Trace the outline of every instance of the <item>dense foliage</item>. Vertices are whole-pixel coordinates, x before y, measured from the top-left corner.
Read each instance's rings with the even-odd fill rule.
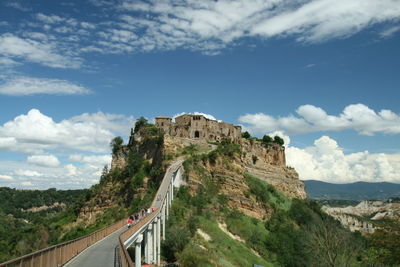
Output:
[[[76,219],[76,213],[80,208],[84,200],[89,193],[88,189],[80,190],[62,190],[50,189],[42,191],[38,190],[17,190],[4,187],[0,189],[0,263],[17,256],[23,255],[31,252],[59,242],[58,237],[61,232],[61,226]],[[42,207],[42,210],[35,212],[26,211],[35,207]],[[51,206],[56,202],[66,204],[61,206]]]

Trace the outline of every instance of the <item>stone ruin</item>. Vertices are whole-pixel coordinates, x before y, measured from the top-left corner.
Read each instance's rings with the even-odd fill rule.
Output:
[[[234,142],[239,142],[241,137],[241,126],[239,126],[227,123],[209,119],[202,115],[197,115],[185,114],[175,118],[175,123],[171,118],[163,116],[156,117],[155,121],[158,128],[163,129],[166,134],[177,137],[183,138],[187,138],[203,140],[209,142],[219,142],[225,139],[229,139]]]

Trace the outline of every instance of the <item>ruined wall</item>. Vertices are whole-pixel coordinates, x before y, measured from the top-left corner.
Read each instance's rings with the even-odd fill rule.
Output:
[[[202,139],[206,141],[213,142],[220,141],[225,138],[231,139],[236,142],[239,142],[241,135],[241,127],[226,123],[208,119],[201,115],[190,115],[186,114],[176,118],[174,124],[171,119],[167,117],[156,117],[156,127],[163,129],[166,134],[183,138],[193,138]]]

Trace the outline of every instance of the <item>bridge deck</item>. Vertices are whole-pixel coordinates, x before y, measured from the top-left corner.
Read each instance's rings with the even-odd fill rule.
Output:
[[[115,248],[119,243],[119,235],[128,227],[123,227],[91,246],[63,266],[72,267],[83,267],[81,266],[90,267],[98,267],[102,266],[107,267],[114,267],[115,261],[118,256],[118,252]]]

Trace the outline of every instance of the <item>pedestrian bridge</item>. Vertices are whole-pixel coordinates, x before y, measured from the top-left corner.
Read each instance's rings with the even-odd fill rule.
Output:
[[[89,267],[110,266],[142,266],[142,263],[160,266],[161,239],[165,239],[166,231],[166,222],[168,219],[170,207],[173,199],[174,191],[174,187],[179,187],[182,182],[183,167],[182,166],[183,160],[179,159],[170,165],[166,172],[151,206],[155,210],[142,218],[135,224],[128,229],[126,225],[126,218],[114,224],[83,237],[41,250],[1,264],[0,267],[9,267],[13,266],[24,267],[45,267],[66,266],[70,267],[81,266]],[[128,253],[127,248],[135,246],[135,258],[131,259]]]

